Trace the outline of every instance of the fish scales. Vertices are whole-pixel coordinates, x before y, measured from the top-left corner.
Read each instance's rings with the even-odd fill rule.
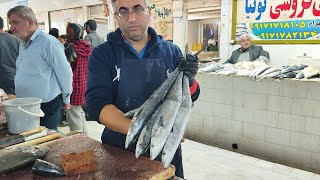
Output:
[[[191,114],[192,101],[189,89],[189,82],[187,77],[185,76],[183,79],[183,87],[182,91],[184,98],[184,99],[179,109],[176,117],[174,123],[172,130],[169,135],[165,144],[163,148],[162,155],[162,161],[165,168],[167,168],[172,160],[176,151],[180,144],[181,140],[183,137],[187,123]]]
[[[175,83],[167,95],[160,107],[158,116],[157,117],[156,121],[160,121],[160,123],[155,123],[154,128],[152,128],[156,131],[152,131],[150,150],[150,157],[151,159],[155,159],[158,155],[162,149],[169,135],[172,128],[180,106],[183,100],[182,95],[182,81],[183,73],[180,73]]]
[[[272,73],[273,72],[280,71],[280,69],[273,67],[272,67],[268,69],[261,74],[260,73],[259,78],[261,78],[268,74]]]
[[[155,120],[159,112],[159,106],[156,111],[153,114],[145,125],[140,133],[137,143],[136,148],[135,154],[137,159],[140,155],[141,155],[145,153],[150,145],[152,130],[152,128],[154,125]]]
[[[180,72],[181,72],[177,67],[161,85],[142,105],[141,109],[135,113],[131,122],[131,124],[129,128],[125,143],[125,148],[127,148],[133,144],[137,139],[143,127],[151,116],[155,110],[163,100],[174,83]]]

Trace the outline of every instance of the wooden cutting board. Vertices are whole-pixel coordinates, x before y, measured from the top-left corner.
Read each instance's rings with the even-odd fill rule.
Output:
[[[136,160],[134,153],[104,144],[90,138],[82,134],[78,134],[62,138],[53,143],[48,145],[50,149],[44,160],[51,162],[60,167],[62,167],[61,162],[61,154],[78,153],[88,150],[92,150],[97,156],[97,162],[96,171],[75,176],[66,176],[54,179],[85,179],[106,180],[104,179],[113,180],[144,180],[148,179],[157,180],[165,180],[173,176],[174,176],[175,170],[174,166],[164,169],[161,162],[151,160],[145,157],[140,157]],[[32,165],[15,172],[13,172],[5,176],[0,177],[0,179],[21,179],[22,176],[25,179],[42,179],[45,177],[36,176],[31,173],[31,169]],[[45,178],[46,179],[51,179],[53,178]]]

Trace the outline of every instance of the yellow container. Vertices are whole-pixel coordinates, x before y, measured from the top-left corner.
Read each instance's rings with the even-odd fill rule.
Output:
[[[202,48],[202,43],[194,43],[193,46],[192,51],[200,51]]]

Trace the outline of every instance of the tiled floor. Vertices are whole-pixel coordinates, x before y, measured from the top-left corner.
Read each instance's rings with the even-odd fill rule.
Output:
[[[183,158],[185,177],[189,180],[320,180],[320,175],[278,164],[236,153],[215,147],[206,145],[189,140],[187,140],[182,144],[183,152]],[[89,132],[88,136],[99,141],[104,126],[97,124],[99,123],[89,121],[88,124]],[[69,127],[58,128],[63,133],[69,132]]]

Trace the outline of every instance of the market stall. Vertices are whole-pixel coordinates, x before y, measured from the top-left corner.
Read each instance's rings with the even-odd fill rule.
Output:
[[[206,72],[198,73],[196,78],[201,86],[201,95],[193,108],[192,114],[186,132],[186,138],[203,143],[268,160],[313,172],[320,173],[319,161],[320,123],[320,114],[319,107],[320,103],[319,94],[320,87],[319,68],[312,66],[301,71],[309,72],[308,69],[316,73],[311,77],[299,79],[293,78],[289,78],[289,75],[298,73],[293,71],[285,73],[288,77],[280,73],[290,70],[285,68],[277,70],[278,75],[274,74],[274,78],[270,77],[258,76],[253,81],[254,76],[247,75],[243,69],[236,69],[236,72],[231,70],[225,70],[221,67],[212,65],[211,71],[216,70],[220,67],[220,72]],[[261,73],[263,68],[268,67],[271,74],[272,67],[262,66]]]

